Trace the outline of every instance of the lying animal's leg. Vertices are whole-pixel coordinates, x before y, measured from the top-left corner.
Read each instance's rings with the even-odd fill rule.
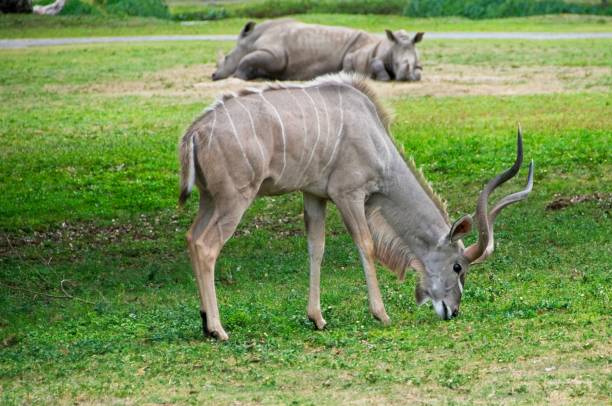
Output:
[[[206,335],[208,332],[206,317],[206,303],[204,286],[204,282],[201,278],[202,273],[197,271],[199,266],[197,259],[197,255],[195,250],[194,235],[198,236],[201,235],[204,229],[209,222],[214,212],[214,202],[206,192],[207,191],[200,191],[200,203],[199,210],[195,219],[186,236],[192,267],[197,284],[200,298],[200,313],[202,320],[203,333]]]
[[[274,79],[278,78],[277,74],[283,71],[285,67],[285,62],[270,52],[259,50],[251,53],[242,58],[234,75],[236,77],[243,80],[251,80],[257,78],[261,78]]]
[[[325,220],[326,200],[304,192],[304,219],[307,232],[309,257],[310,259],[310,287],[307,314],[309,319],[314,323],[317,329],[321,330],[325,327],[326,323],[322,316],[320,304],[320,271],[321,263],[323,258],[325,242]]]
[[[383,61],[379,59],[375,59],[370,62],[370,70],[372,73],[372,77],[377,80],[383,81],[387,81],[392,80],[385,68]]]
[[[351,72],[355,71],[354,62],[353,64],[354,54],[356,53],[351,53],[346,55],[343,61],[342,71],[347,72]]]
[[[203,225],[197,224],[194,231],[202,230],[200,234],[192,233],[190,253],[195,257],[193,261],[204,309],[206,316],[206,329],[209,334],[221,340],[227,340],[228,336],[221,325],[214,282],[214,270],[217,258],[224,244],[234,232],[244,212],[252,200],[246,200],[240,195],[236,195],[229,198],[215,199],[213,211],[207,224]],[[203,215],[199,222],[204,223]]]
[[[375,261],[374,245],[367,222],[365,212],[365,198],[362,196],[357,197],[348,195],[344,195],[337,199],[333,199],[341,214],[344,222],[347,228],[359,250],[365,274],[368,291],[370,311],[374,316],[386,326],[391,322],[385,310],[377,280]]]

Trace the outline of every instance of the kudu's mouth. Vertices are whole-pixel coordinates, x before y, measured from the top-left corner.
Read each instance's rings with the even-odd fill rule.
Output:
[[[432,302],[434,309],[440,318],[444,320],[449,320],[453,318],[458,316],[459,312],[458,307],[456,309],[452,310],[450,306],[445,303],[447,302],[443,301],[432,301]]]

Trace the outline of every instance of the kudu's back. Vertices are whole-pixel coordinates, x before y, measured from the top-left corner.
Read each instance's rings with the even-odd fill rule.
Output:
[[[380,176],[398,154],[386,132],[386,117],[368,92],[368,88],[360,77],[344,74],[324,78],[304,85],[269,85],[261,89],[246,89],[237,94],[225,94],[205,111],[188,129],[181,142],[182,180],[182,202],[195,183],[213,195],[227,193],[234,189],[249,199],[256,195],[277,194],[295,190],[301,190],[323,197],[328,197],[330,182],[351,179],[355,182],[373,180]]]

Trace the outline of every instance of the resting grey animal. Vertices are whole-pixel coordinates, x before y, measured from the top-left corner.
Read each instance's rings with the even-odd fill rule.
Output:
[[[284,80],[309,80],[321,75],[343,71],[360,73],[374,79],[383,80],[417,81],[421,79],[422,69],[419,60],[419,55],[415,45],[422,40],[424,33],[419,32],[411,38],[404,30],[393,32],[387,30],[384,38],[361,31],[348,28],[307,24],[290,19],[268,20],[258,25],[249,21],[240,32],[236,47],[226,56],[220,56],[217,69],[212,76],[213,81],[233,76],[245,80],[260,78]]]
[[[359,251],[365,273],[371,313],[384,324],[389,323],[377,281],[375,259],[379,260],[402,277],[407,267],[415,268],[421,276],[416,292],[417,302],[432,301],[436,312],[443,319],[457,316],[469,265],[486,259],[493,251],[493,222],[502,208],[527,197],[533,182],[533,162],[530,168],[525,190],[503,197],[490,211],[487,207],[488,196],[497,187],[517,174],[523,159],[521,136],[519,132],[517,157],[513,166],[489,182],[479,197],[474,219],[479,231],[479,241],[465,249],[460,239],[472,230],[473,218],[467,214],[452,224],[444,206],[412,163],[403,159],[388,132],[389,120],[367,84],[361,79],[345,74],[338,74],[301,85],[279,83],[259,89],[247,89],[223,96],[190,126],[180,142],[181,176],[180,204],[184,203],[195,185],[200,191],[199,211],[187,235],[188,246],[200,295],[200,307],[204,332],[223,340],[229,338],[221,325],[214,283],[214,267],[221,249],[234,232],[245,211],[258,196],[283,194],[298,191],[304,194],[304,219],[306,224],[310,262],[310,291],[307,314],[319,330],[325,327],[320,305],[320,269],[325,243],[325,207],[328,200],[336,205]]]

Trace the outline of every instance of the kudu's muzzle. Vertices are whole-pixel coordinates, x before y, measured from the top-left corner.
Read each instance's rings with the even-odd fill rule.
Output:
[[[432,301],[434,309],[439,317],[445,320],[449,320],[459,315],[459,304],[453,306],[449,305],[444,301]]]

